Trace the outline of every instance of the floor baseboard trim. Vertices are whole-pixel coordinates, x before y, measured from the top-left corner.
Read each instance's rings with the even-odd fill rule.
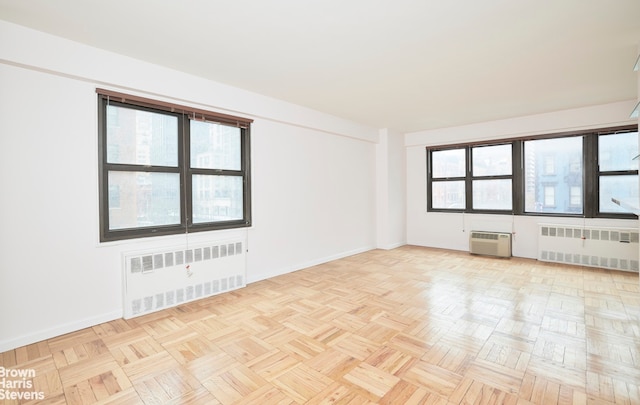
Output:
[[[252,275],[248,275],[247,280],[247,284],[264,280],[307,268],[332,261],[362,253],[375,249],[372,245],[365,247],[343,252],[337,254],[315,259],[305,262],[296,264],[289,267],[282,268],[272,272]]]
[[[18,337],[0,340],[0,353],[31,344],[56,337],[90,327],[122,317],[122,311],[120,310],[81,320],[68,323],[51,328],[42,330]]]

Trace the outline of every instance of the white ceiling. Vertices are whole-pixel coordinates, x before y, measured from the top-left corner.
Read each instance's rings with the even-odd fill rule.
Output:
[[[636,75],[632,70],[640,43],[640,0],[281,0],[55,0],[0,0],[0,18],[45,32],[333,114],[371,126],[409,132],[633,99],[637,97]]]

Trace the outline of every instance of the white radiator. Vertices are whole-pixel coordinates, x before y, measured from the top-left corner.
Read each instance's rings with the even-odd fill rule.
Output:
[[[470,233],[469,246],[469,251],[473,254],[487,255],[501,257],[511,257],[511,234],[507,233],[503,233],[479,231],[473,231]]]
[[[246,286],[246,252],[244,240],[228,240],[203,244],[166,248],[158,251],[130,252],[123,254],[124,268],[124,318],[126,319],[179,305],[184,303]]]
[[[626,271],[639,272],[639,229],[627,228],[577,227],[566,225],[540,224],[538,238],[538,260],[545,261],[611,269]]]

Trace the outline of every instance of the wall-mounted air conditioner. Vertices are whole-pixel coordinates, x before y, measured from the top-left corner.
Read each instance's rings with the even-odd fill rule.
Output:
[[[487,255],[501,257],[511,257],[511,234],[509,233],[488,232],[482,231],[473,231],[470,233],[469,246],[469,250],[471,254]]]

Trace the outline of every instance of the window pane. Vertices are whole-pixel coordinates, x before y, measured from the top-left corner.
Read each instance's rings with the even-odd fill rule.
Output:
[[[454,149],[450,150],[432,151],[432,178],[464,177],[466,168],[465,159],[465,149]]]
[[[472,182],[473,192],[473,209],[512,210],[512,183],[510,179],[501,179],[497,180],[475,180]]]
[[[600,135],[598,139],[598,148],[599,170],[604,171],[631,170],[638,170],[638,160],[632,160],[638,153],[638,132],[604,135]]]
[[[241,170],[241,129],[234,127],[212,123],[199,121],[191,121],[190,130],[191,152],[190,150],[191,162],[191,168],[197,168],[231,170]]]
[[[639,188],[638,179],[638,175],[622,175],[618,176],[601,176],[599,184],[600,188],[599,196],[600,212],[613,213],[627,213],[629,212],[611,201],[612,197],[619,199],[629,199],[633,201],[637,201]]]
[[[544,158],[543,169],[545,175],[550,175],[555,174],[555,158],[554,154],[549,156],[545,156]]]
[[[178,163],[178,123],[176,117],[168,115],[109,105],[107,109],[107,163],[124,164],[151,165],[177,167]]]
[[[577,206],[582,204],[582,188],[578,186],[572,186],[570,192],[570,204],[573,205]]]
[[[239,220],[243,219],[243,177],[235,176],[193,175],[193,182],[192,190],[193,202],[193,223],[201,223],[222,221]]]
[[[112,170],[108,175],[109,230],[114,230],[180,224],[180,178],[178,173],[121,172]]]
[[[437,182],[432,182],[432,207],[439,209],[464,209],[466,205],[465,200],[465,181],[439,181]]]
[[[555,207],[556,203],[555,202],[555,187],[551,186],[545,186],[544,189],[544,206],[547,207]]]
[[[582,189],[583,173],[582,165],[583,147],[583,137],[567,137],[526,141],[524,147],[525,212],[581,214],[583,210],[582,200],[578,205],[575,198],[571,198],[571,189],[577,187]]]
[[[512,147],[511,143],[506,145],[486,146],[472,148],[472,156],[473,166],[472,170],[473,176],[512,175]]]

